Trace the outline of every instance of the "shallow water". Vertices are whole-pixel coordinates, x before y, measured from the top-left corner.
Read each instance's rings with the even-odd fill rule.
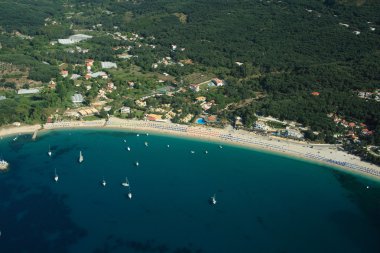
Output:
[[[21,136],[14,142],[11,137],[0,140],[0,154],[11,163],[10,171],[0,174],[0,252],[219,252],[380,252],[380,187],[378,183],[344,173],[322,166],[288,158],[231,146],[224,146],[221,150],[218,144],[171,137],[150,135],[104,130],[67,130],[49,132],[32,141],[29,135]],[[133,197],[130,201],[127,196],[128,189],[120,185],[128,176]],[[209,198],[216,193],[217,205],[209,205]],[[84,156],[84,163],[78,164],[78,158],[80,149]],[[60,181],[53,181],[55,167]],[[106,188],[100,185],[103,178],[108,182]],[[46,155],[50,144],[53,157]],[[137,168],[134,164],[137,160],[141,164]]]

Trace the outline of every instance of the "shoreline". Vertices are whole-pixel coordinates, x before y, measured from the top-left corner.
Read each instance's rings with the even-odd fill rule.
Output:
[[[300,160],[334,168],[340,171],[362,176],[372,180],[380,181],[380,167],[370,163],[362,161],[357,157],[337,149],[337,146],[326,144],[312,144],[279,138],[266,136],[256,135],[255,133],[242,130],[234,130],[220,129],[203,126],[192,126],[170,123],[123,119],[111,117],[108,121],[103,120],[87,121],[78,121],[51,123],[44,124],[42,129],[40,125],[25,126],[5,128],[0,129],[0,137],[18,134],[33,133],[43,133],[51,130],[64,129],[96,129],[125,130],[135,132],[150,132],[160,135],[181,137],[209,142],[222,143],[229,145],[242,147],[263,152],[273,153],[277,155]]]

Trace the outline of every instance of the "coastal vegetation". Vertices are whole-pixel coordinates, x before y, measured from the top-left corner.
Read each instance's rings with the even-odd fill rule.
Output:
[[[68,108],[74,108],[70,97],[76,93],[82,94],[85,99],[81,106],[91,106],[95,103],[102,104],[98,109],[102,118],[112,113],[120,117],[143,118],[145,114],[157,113],[174,122],[189,123],[200,116],[216,116],[218,121],[208,121],[215,126],[235,123],[237,117],[241,118],[243,128],[252,131],[259,117],[271,116],[282,121],[293,121],[301,125],[306,139],[311,141],[325,143],[341,143],[352,153],[359,154],[365,159],[379,163],[379,159],[368,151],[367,146],[380,146],[380,102],[376,97],[380,89],[380,3],[376,1],[301,0],[269,1],[222,0],[216,1],[154,0],[120,1],[112,0],[102,1],[78,0],[34,1],[19,0],[0,2],[0,62],[3,67],[0,73],[0,94],[7,98],[0,101],[0,125],[16,122],[45,122],[50,118],[63,118]],[[61,44],[58,39],[67,39],[71,34],[91,34],[91,39],[72,44]],[[90,73],[104,71],[109,79],[94,78],[87,79],[86,59],[95,59]],[[23,88],[40,88],[40,93],[20,96],[16,91]],[[218,78],[224,81],[224,87],[212,87],[208,85],[212,78]],[[112,62],[117,64],[117,69],[104,69],[99,62]],[[211,103],[210,108],[195,100],[201,96]],[[132,108],[128,116],[119,112],[122,106]],[[196,93],[188,87],[192,84],[200,84],[200,90]],[[170,116],[162,112],[161,105],[169,105]],[[362,97],[358,95],[361,91],[372,95]],[[63,70],[68,71],[68,75],[61,75]],[[74,73],[80,77],[71,78]]]

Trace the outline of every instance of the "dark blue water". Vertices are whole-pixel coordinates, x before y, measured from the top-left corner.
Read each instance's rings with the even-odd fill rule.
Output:
[[[86,130],[56,131],[41,135],[35,142],[29,135],[21,136],[15,141],[8,137],[0,141],[0,154],[12,164],[10,170],[0,174],[0,252],[156,252],[165,253],[194,252],[277,252],[380,252],[380,187],[378,183],[336,171],[330,168],[270,154],[229,146],[220,149],[218,144],[169,137],[121,132]],[[120,185],[128,176],[133,197],[130,201],[127,197],[128,190]],[[215,193],[218,202],[214,207],[209,204],[209,198]],[[85,161],[81,164],[77,163],[80,149],[83,153]],[[55,167],[59,176],[59,182],[53,181]],[[50,144],[53,154],[52,158],[46,155]],[[108,186],[102,187],[100,183],[104,177]],[[134,162],[139,160],[140,166],[136,167]],[[144,144],[145,140],[150,144],[147,148]],[[130,153],[126,149],[127,145],[131,147]]]

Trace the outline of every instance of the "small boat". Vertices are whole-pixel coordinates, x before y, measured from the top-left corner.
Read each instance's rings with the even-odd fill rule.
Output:
[[[129,182],[126,176],[125,182],[122,183],[122,186],[127,187],[129,187]]]
[[[130,199],[132,199],[132,194],[129,190],[128,197]]]
[[[59,178],[57,174],[56,170],[55,168],[55,173],[54,180],[56,183],[59,179]]]
[[[131,149],[128,145],[127,150],[130,151],[131,151]]]
[[[84,158],[81,151],[80,150],[79,158],[78,160],[80,164],[81,163],[84,161]]]
[[[48,156],[52,157],[50,156],[52,156],[51,148],[50,150],[50,146],[49,144]]]
[[[192,150],[190,151],[192,155],[193,154],[196,152]]]
[[[210,204],[214,205],[218,202],[216,200],[216,195],[214,194],[210,199]]]
[[[124,143],[126,143],[126,139],[124,139]]]
[[[206,149],[205,154],[208,154],[208,151]]]
[[[145,142],[144,144],[147,148],[148,146],[148,142]]]
[[[149,136],[149,133],[146,133],[146,136]]]
[[[222,149],[223,148],[222,145],[219,145],[219,148]]]
[[[139,134],[136,134],[137,137],[139,137]]]
[[[6,170],[8,168],[9,164],[8,162],[1,158],[0,161],[0,170]]]
[[[106,185],[106,181],[103,179],[101,183],[104,188]]]
[[[18,136],[17,136],[12,140],[15,141],[18,139]]]
[[[171,146],[168,144],[167,147],[168,148]]]
[[[136,166],[139,166],[139,162],[137,160],[135,163]]]

